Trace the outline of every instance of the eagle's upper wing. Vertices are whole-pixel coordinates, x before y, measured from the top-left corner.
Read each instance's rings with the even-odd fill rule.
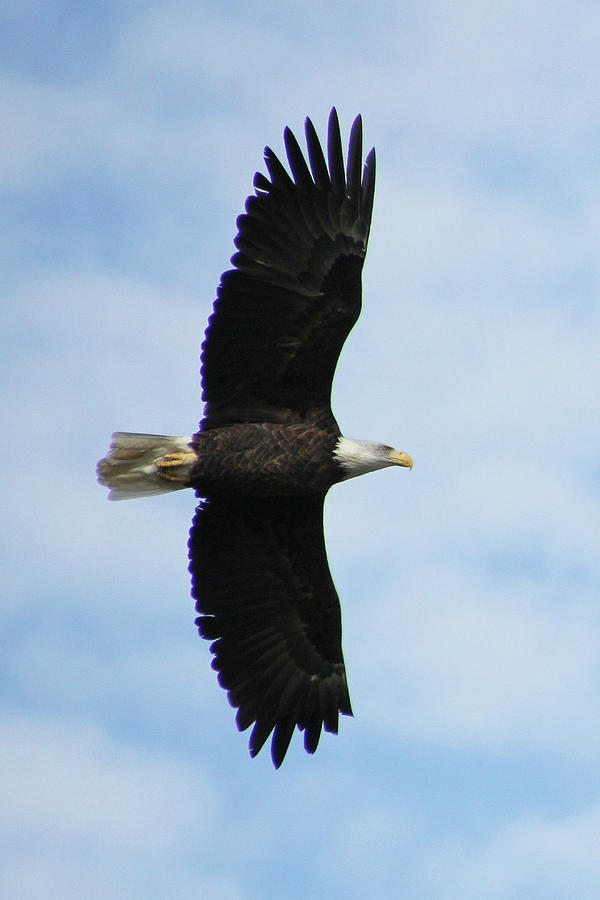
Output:
[[[328,122],[327,163],[311,120],[306,119],[307,163],[293,134],[286,128],[284,137],[292,178],[268,146],[264,151],[270,179],[257,172],[254,181],[256,192],[246,201],[246,213],[238,217],[237,253],[232,257],[233,268],[223,274],[204,342],[202,356],[203,399],[206,403],[203,430],[237,421],[277,419],[279,410],[291,410],[302,415],[309,408],[329,406],[332,379],[340,350],[361,309],[361,275],[371,220],[375,180],[375,150],[368,154],[362,175],[362,123],[359,115],[353,123],[349,142],[348,163],[344,165],[337,112],[333,109]]]
[[[309,496],[297,498],[255,499],[219,498],[202,502],[196,512],[189,543],[192,591],[200,617],[196,620],[201,635],[212,641],[213,665],[232,705],[238,708],[236,722],[241,731],[254,724],[249,743],[251,756],[255,756],[273,731],[272,756],[276,768],[282,763],[296,725],[305,732],[305,749],[311,753],[316,750],[322,727],[337,734],[339,712],[352,715],[341,648],[341,616],[338,597],[329,572],[323,536],[323,496]]]

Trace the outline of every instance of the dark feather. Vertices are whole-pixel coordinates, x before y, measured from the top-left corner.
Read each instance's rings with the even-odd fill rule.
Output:
[[[212,639],[213,665],[233,705],[238,707],[237,724],[243,730],[255,722],[250,741],[250,752],[254,756],[273,733],[272,754],[276,767],[281,764],[296,724],[306,732],[306,745],[310,753],[315,751],[321,729],[336,731],[338,711],[351,716],[341,645],[341,616],[339,603],[327,563],[323,534],[323,496],[307,496],[268,500],[232,498],[209,499],[198,506],[190,537],[190,567],[201,635]]]
[[[287,409],[302,416],[314,406],[329,407],[332,379],[341,348],[361,309],[361,276],[372,212],[375,160],[373,151],[368,155],[362,176],[362,127],[360,117],[355,120],[350,135],[347,174],[344,165],[338,117],[334,109],[328,122],[327,163],[313,125],[306,119],[307,163],[291,130],[285,130],[285,146],[292,177],[269,147],[264,150],[269,179],[258,172],[254,180],[256,193],[246,201],[246,213],[238,218],[237,253],[231,258],[234,268],[223,274],[202,351],[203,398],[206,403],[202,431],[239,421],[261,421],[266,409]]]

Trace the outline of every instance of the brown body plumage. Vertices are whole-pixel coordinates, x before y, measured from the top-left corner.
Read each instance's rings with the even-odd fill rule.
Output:
[[[336,482],[343,479],[344,473],[332,456],[340,434],[335,420],[318,412],[307,414],[304,418],[292,417],[290,423],[238,423],[218,429],[198,432],[191,440],[199,461],[190,470],[189,484],[203,497],[232,496],[258,497],[277,496],[297,496],[309,493],[323,493]]]

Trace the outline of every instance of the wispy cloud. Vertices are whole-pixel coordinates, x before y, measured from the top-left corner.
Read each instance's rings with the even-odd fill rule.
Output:
[[[164,896],[168,894],[191,898],[196,890],[213,899],[247,896],[234,877],[211,877],[202,872],[202,858],[206,868],[207,840],[219,821],[220,811],[216,795],[199,766],[188,766],[160,756],[132,742],[113,740],[95,725],[44,716],[5,714],[2,718],[6,736],[2,750],[3,832],[5,836],[1,882],[6,896],[44,897],[50,888],[69,898],[79,896],[83,890],[90,897]]]
[[[478,843],[452,842],[429,853],[423,870],[430,874],[424,881],[424,894],[428,890],[441,898],[478,898],[483,894],[491,898],[538,896],[558,899],[569,894],[589,900],[595,897],[600,870],[595,849],[595,838],[600,820],[600,812],[596,806],[589,806],[580,812],[557,817],[538,817],[524,818],[502,827],[494,834]]]

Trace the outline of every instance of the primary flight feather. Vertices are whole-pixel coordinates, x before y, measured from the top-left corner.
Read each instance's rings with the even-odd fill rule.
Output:
[[[201,366],[204,412],[199,431],[190,437],[115,433],[108,455],[98,464],[98,480],[110,489],[109,499],[124,499],[191,487],[200,499],[189,538],[190,569],[200,635],[211,641],[212,665],[236,712],[240,731],[253,726],[248,747],[254,757],[272,734],[271,753],[276,768],[282,763],[296,725],[303,732],[306,751],[315,752],[322,729],[337,733],[339,713],[352,715],[342,651],[340,606],[327,561],[323,530],[323,502],[328,489],[337,482],[390,465],[413,466],[410,456],[387,445],[343,437],[330,407],[331,383],[341,348],[361,310],[361,278],[372,213],[375,182],[375,152],[371,150],[362,166],[362,125],[360,115],[352,125],[346,166],[344,162],[338,117],[334,108],[329,117],[326,159],[311,120],[305,120],[308,163],[290,129],[283,132],[291,176],[270,148],[264,149],[268,177],[258,172],[244,214],[238,217],[233,268],[223,274],[202,347]]]

